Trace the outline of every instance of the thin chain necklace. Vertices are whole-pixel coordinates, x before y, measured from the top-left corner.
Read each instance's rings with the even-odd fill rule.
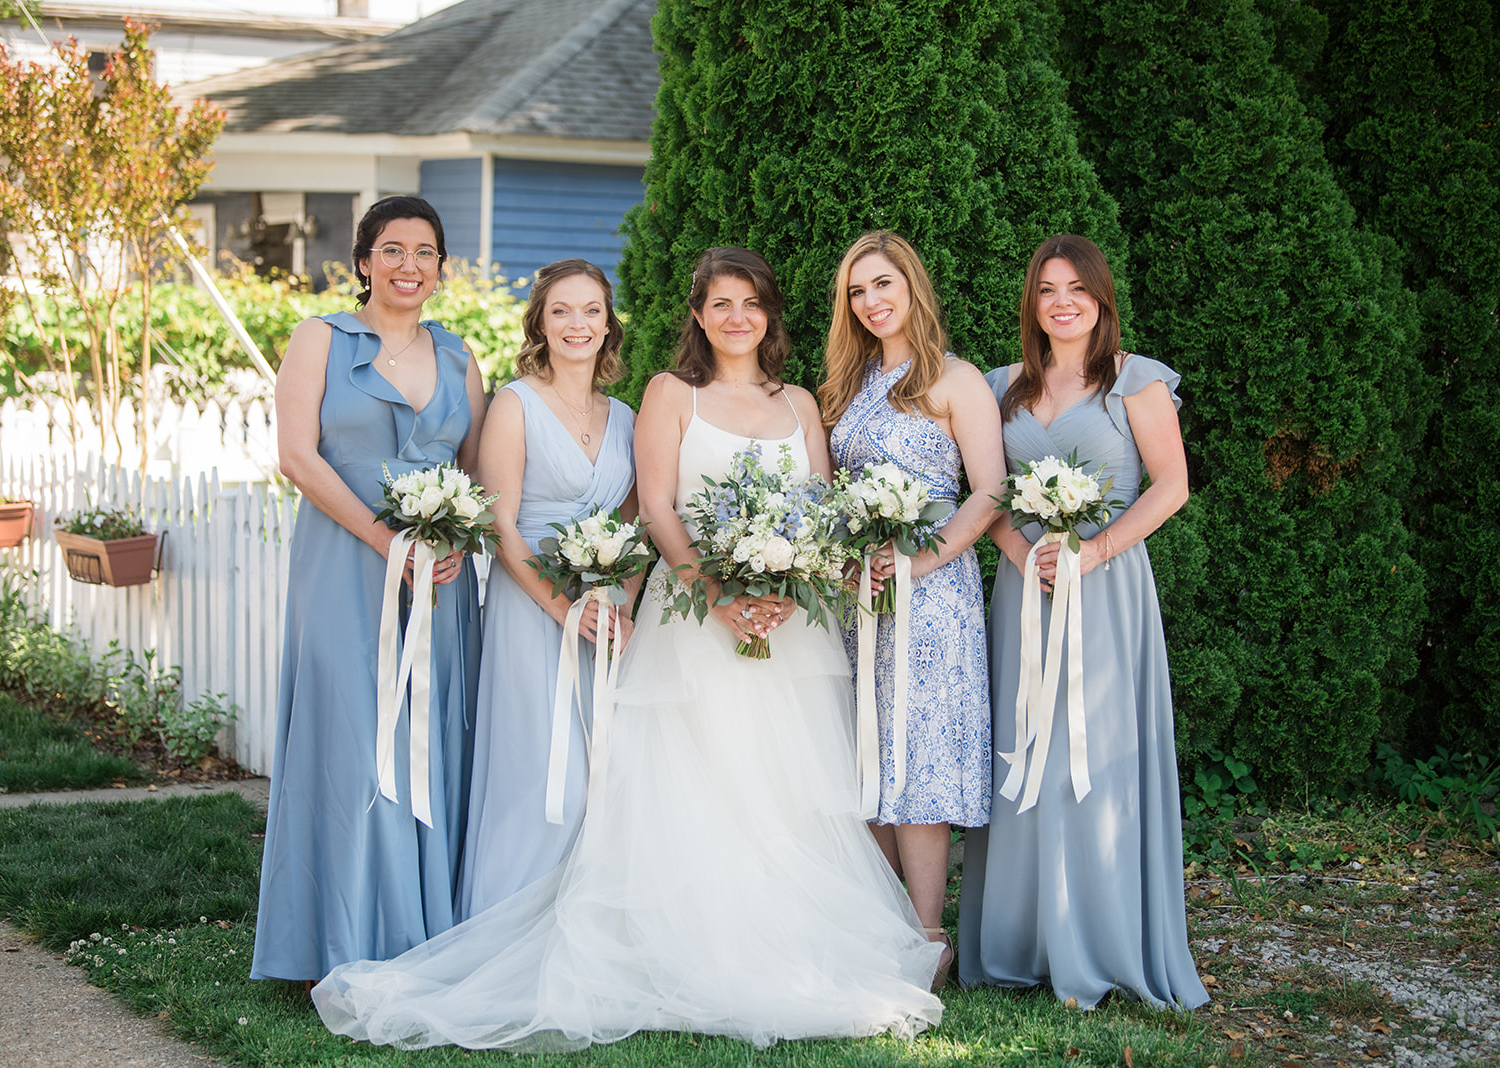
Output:
[[[393,367],[397,366],[397,358],[413,346],[422,333],[423,329],[419,323],[410,339],[399,350],[391,351],[383,335],[374,326],[358,316],[355,316],[365,325],[375,332],[381,343],[381,349],[387,352],[387,365]]]
[[[561,394],[554,385],[548,382],[548,388],[567,408],[583,417],[583,421],[578,431],[581,442],[586,446],[591,443],[591,437],[587,429],[595,404],[592,393],[589,405],[585,408],[580,408],[573,405],[565,398]]]

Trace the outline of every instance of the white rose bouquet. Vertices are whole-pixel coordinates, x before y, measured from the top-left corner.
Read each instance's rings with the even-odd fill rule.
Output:
[[[947,503],[930,499],[926,483],[892,463],[869,464],[852,477],[841,471],[836,484],[836,504],[844,518],[849,536],[846,545],[851,557],[862,558],[888,542],[893,542],[897,551],[910,557],[943,542],[934,525],[950,511]],[[893,612],[895,605],[895,581],[890,580],[873,602],[873,613],[878,614]]]
[[[1109,520],[1113,509],[1122,505],[1122,501],[1104,499],[1113,487],[1113,476],[1102,481],[1087,472],[1074,453],[1064,461],[1049,455],[1041,460],[1027,463],[1025,472],[1007,477],[1010,493],[1008,499],[995,498],[997,505],[1010,508],[1013,527],[1019,528],[1034,522],[1042,524],[1050,532],[1065,534],[1068,547],[1074,553],[1080,552],[1081,542],[1075,528],[1084,523],[1103,524]]]
[[[700,556],[697,579],[668,602],[663,618],[693,612],[701,623],[708,613],[710,581],[718,586],[717,604],[727,604],[738,595],[790,597],[815,622],[827,627],[826,605],[844,597],[841,575],[848,552],[839,536],[840,515],[829,486],[822,478],[797,479],[789,446],[783,444],[776,471],[762,468],[759,443],[754,442],[732,458],[727,478],[719,483],[705,477],[706,487],[689,498],[688,511],[700,533],[694,545]],[[753,637],[737,645],[737,653],[759,660],[771,656],[767,638]]]
[[[494,516],[489,507],[497,497],[484,495],[482,487],[472,482],[467,473],[446,463],[393,476],[384,463],[383,508],[375,517],[398,530],[410,530],[414,538],[432,546],[436,558],[441,560],[457,549],[478,553],[487,545],[498,545],[498,536],[491,530]]]
[[[584,584],[607,590],[610,601],[618,606],[626,603],[625,583],[646,570],[653,558],[652,548],[647,540],[645,522],[624,522],[619,511],[597,508],[588,515],[564,524],[549,524],[559,535],[540,539],[538,554],[527,561],[543,580],[552,582],[554,597],[565,592],[575,599],[581,595]]]

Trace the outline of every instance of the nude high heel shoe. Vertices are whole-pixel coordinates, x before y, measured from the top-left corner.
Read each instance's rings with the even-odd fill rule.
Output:
[[[934,976],[931,988],[932,992],[936,993],[943,989],[946,984],[951,966],[955,957],[955,952],[946,929],[940,926],[935,928],[923,928],[929,941],[941,943],[944,947],[939,959],[939,964]]]

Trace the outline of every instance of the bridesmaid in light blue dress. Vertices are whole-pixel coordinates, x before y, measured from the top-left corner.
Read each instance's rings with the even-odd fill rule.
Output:
[[[931,497],[951,507],[939,528],[943,543],[914,557],[907,672],[905,786],[896,789],[894,736],[896,641],[894,616],[883,615],[878,622],[875,673],[880,745],[880,801],[874,832],[893,868],[905,879],[912,901],[931,939],[946,944],[936,983],[941,986],[953,957],[942,922],[952,824],[978,828],[989,820],[991,793],[990,701],[982,580],[973,544],[988,528],[1003,479],[1000,418],[991,394],[975,367],[949,354],[930,281],[911,244],[894,234],[877,230],[859,238],[842,258],[835,281],[835,308],[825,356],[827,379],[819,391],[835,463],[852,474],[868,463],[892,463],[925,482]],[[878,579],[891,575],[891,549],[887,546],[871,567]],[[971,494],[960,501],[960,471],[967,473]],[[845,639],[854,660],[858,645],[851,630]]]
[[[525,343],[516,367],[523,377],[506,386],[491,405],[480,446],[480,481],[500,494],[493,506],[502,547],[491,568],[485,596],[482,664],[474,769],[460,893],[460,916],[474,916],[549,872],[567,857],[582,821],[589,769],[584,723],[592,720],[591,691],[598,607],[585,609],[579,658],[583,707],[572,701],[562,824],[548,824],[545,813],[553,702],[564,619],[573,601],[552,591],[527,562],[543,538],[557,534],[549,523],[565,523],[603,507],[634,518],[633,412],[625,403],[605,397],[598,387],[619,377],[622,326],[613,309],[610,283],[597,265],[571,258],[538,270],[523,323]]]
[[[453,925],[478,665],[479,623],[474,570],[458,553],[438,563],[430,668],[433,699],[428,734],[431,828],[415,819],[411,806],[408,715],[403,701],[395,747],[398,803],[376,795],[377,647],[387,553],[395,532],[373,517],[381,505],[384,463],[393,475],[448,462],[472,471],[477,455],[483,391],[477,366],[460,338],[419,315],[436,284],[445,253],[441,221],[425,200],[394,196],[376,203],[359,224],[354,252],[356,273],[370,288],[359,297],[360,311],[304,321],[293,333],[276,382],[280,468],[302,493],[291,549],[280,695],[251,977],[317,981],[344,961],[391,958]],[[403,627],[410,591],[403,589]]]
[[[1063,665],[1044,768],[1026,767],[1026,778],[1042,775],[1037,803],[1025,811],[999,793],[1010,764],[995,760],[996,790],[990,826],[967,839],[960,914],[960,974],[964,984],[1050,985],[1058,998],[1089,1008],[1114,989],[1159,1006],[1197,1007],[1209,1000],[1190,956],[1186,927],[1179,797],[1168,664],[1156,592],[1144,539],[1184,503],[1188,492],[1186,464],[1176,413],[1178,375],[1158,361],[1122,352],[1112,279],[1100,250],[1081,237],[1050,238],[1034,254],[1026,279],[1021,317],[1024,363],[992,371],[988,377],[1005,415],[1005,453],[1011,472],[1020,473],[1023,463],[1077,453],[1078,461],[1115,479],[1110,497],[1125,502],[1106,527],[1080,526],[1082,585],[1085,734],[1079,758],[1086,760],[1090,789],[1080,801],[1070,774],[1067,667]],[[992,601],[991,634],[996,753],[1016,749],[1015,708],[1020,672],[1021,568],[1041,526],[1013,530],[1008,511],[991,531],[1003,552]],[[1044,590],[1057,572],[1056,545],[1038,552]],[[1042,635],[1057,604],[1042,599]],[[1147,471],[1151,488],[1139,491]]]

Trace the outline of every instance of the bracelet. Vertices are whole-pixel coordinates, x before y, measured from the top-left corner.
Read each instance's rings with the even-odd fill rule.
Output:
[[[1105,570],[1109,571],[1111,566],[1110,562],[1114,554],[1111,536],[1108,530],[1104,531],[1105,543]]]

